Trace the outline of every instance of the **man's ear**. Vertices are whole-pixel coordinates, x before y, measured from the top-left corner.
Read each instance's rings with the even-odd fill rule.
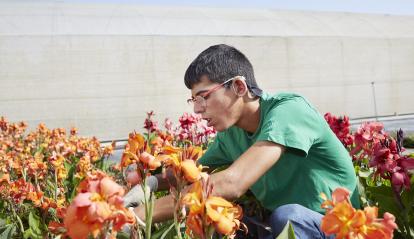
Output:
[[[233,82],[232,86],[233,90],[237,96],[244,96],[248,91],[248,89],[245,81],[241,79],[235,79]]]

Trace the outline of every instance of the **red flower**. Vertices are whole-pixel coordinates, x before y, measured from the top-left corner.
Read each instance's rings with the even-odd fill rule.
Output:
[[[350,126],[349,117],[345,116],[341,117],[337,117],[330,114],[331,113],[326,113],[324,116],[327,122],[332,130],[345,147],[348,146],[352,145],[354,140],[352,135],[350,133]]]

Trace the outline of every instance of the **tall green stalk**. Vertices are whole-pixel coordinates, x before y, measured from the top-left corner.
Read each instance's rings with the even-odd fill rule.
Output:
[[[182,237],[180,228],[179,213],[180,213],[179,208],[180,208],[179,204],[179,200],[181,197],[181,193],[178,189],[177,196],[174,200],[175,204],[174,217],[174,224],[175,228],[178,238],[178,239],[182,239]]]
[[[21,219],[16,212],[13,204],[9,202],[8,203],[10,206],[12,210],[13,214],[13,216],[17,219],[20,231],[21,231],[22,235],[24,235],[24,227]]]
[[[154,199],[153,195],[150,190],[150,188],[146,186],[146,180],[144,179],[142,186],[143,187],[144,197],[145,217],[145,238],[151,239],[151,233],[152,219],[154,204]]]

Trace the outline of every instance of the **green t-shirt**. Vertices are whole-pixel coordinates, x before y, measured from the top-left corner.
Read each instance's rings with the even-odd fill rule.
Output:
[[[325,213],[320,207],[322,202],[319,193],[324,192],[329,198],[336,187],[346,187],[352,194],[351,199],[353,206],[359,208],[359,196],[357,190],[357,183],[352,161],[347,151],[331,130],[325,120],[309,102],[299,95],[290,93],[281,93],[274,95],[263,93],[260,99],[260,125],[254,134],[250,134],[240,128],[234,126],[222,132],[218,133],[215,140],[208,149],[199,162],[203,165],[214,167],[231,164],[244,152],[257,141],[269,141],[283,145],[287,148],[280,158],[250,189],[266,209],[273,210],[282,205],[289,204],[299,204],[318,212]]]

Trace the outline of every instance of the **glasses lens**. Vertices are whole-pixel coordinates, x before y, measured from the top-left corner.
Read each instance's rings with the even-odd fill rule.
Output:
[[[196,96],[194,100],[194,103],[198,105],[199,106],[204,107],[205,105],[205,99],[201,96]]]

